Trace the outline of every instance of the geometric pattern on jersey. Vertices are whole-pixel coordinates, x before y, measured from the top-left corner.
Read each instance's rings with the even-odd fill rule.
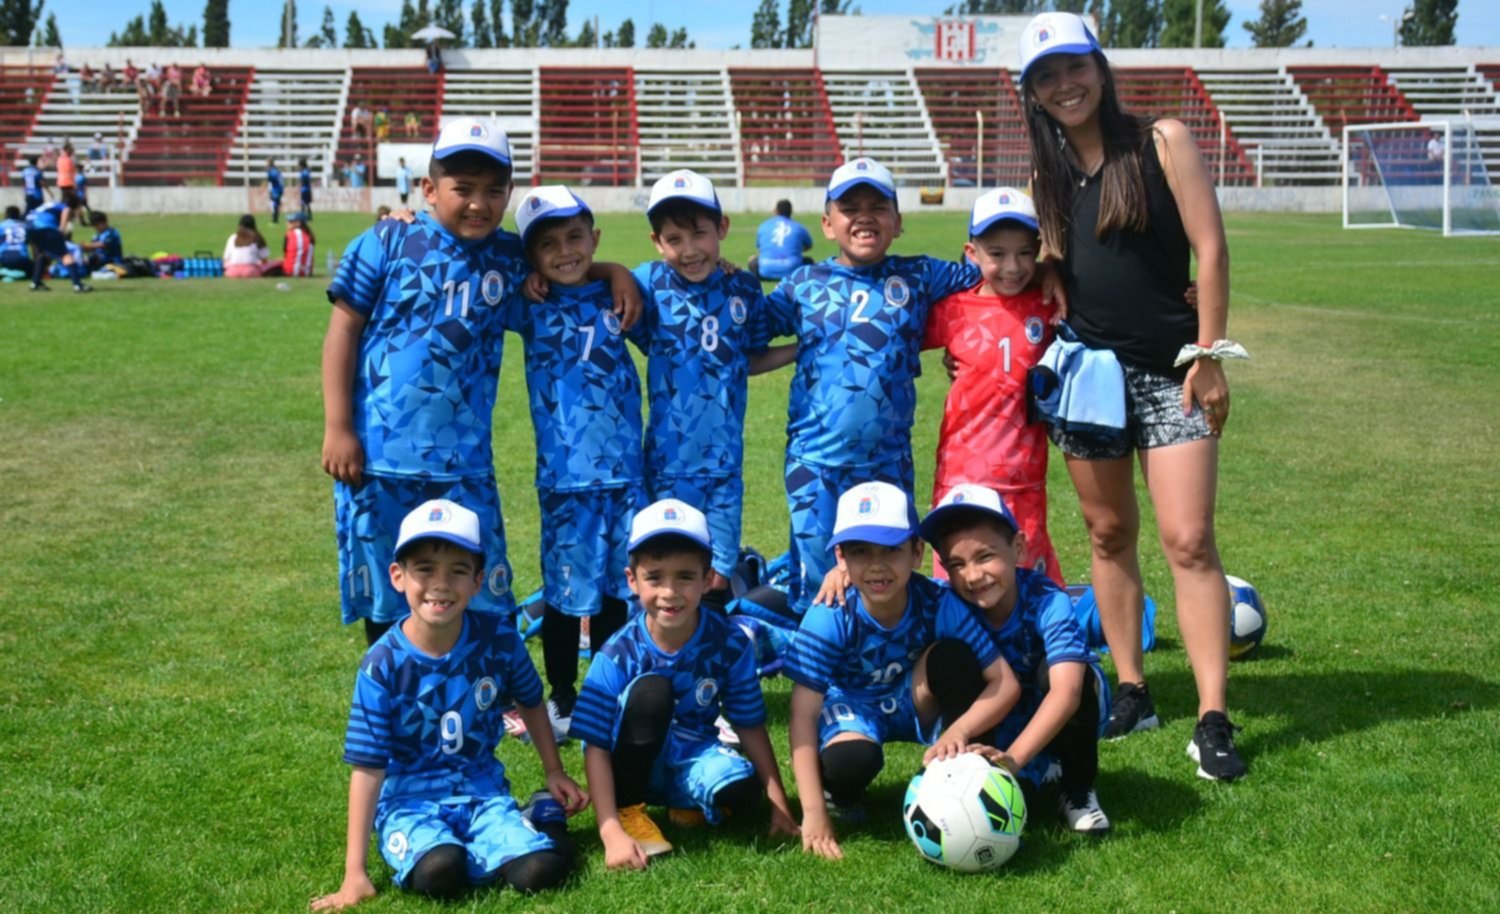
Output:
[[[699,476],[695,477],[647,477],[649,498],[652,502],[667,498],[676,498],[704,513],[708,524],[712,546],[712,568],[727,578],[731,574],[739,560],[744,488],[743,478],[737,475],[730,477]]]
[[[897,708],[903,693],[910,693],[910,674],[924,651],[939,638],[954,638],[972,649],[983,670],[1000,655],[997,643],[981,626],[972,611],[945,586],[915,572],[909,580],[907,607],[895,625],[886,628],[870,616],[856,587],[847,590],[845,608],[815,604],[809,608],[788,648],[783,672],[794,682],[826,695],[837,686],[840,696],[864,706]]]
[[[25,224],[19,220],[7,219],[0,223],[0,254],[13,254],[23,256],[27,255],[27,229]]]
[[[1014,515],[1019,525],[1019,532],[1026,536],[1027,568],[1044,574],[1059,586],[1066,586],[1053,545],[1047,530],[1047,500],[1045,486],[1006,490],[1003,496],[1004,502]],[[940,580],[948,580],[949,576],[934,549],[933,565],[934,577]],[[935,485],[932,504],[937,504],[949,489]]]
[[[887,482],[909,493],[913,485],[913,467],[909,453],[904,457],[887,464],[860,468],[831,467],[802,462],[788,454],[784,476],[790,517],[789,558],[791,573],[789,596],[790,606],[800,615],[806,611],[828,573],[838,562],[829,544],[835,524],[838,497],[853,486],[874,481]]]
[[[406,889],[415,864],[429,851],[442,844],[457,844],[465,847],[468,882],[480,886],[495,881],[503,865],[525,854],[555,849],[553,840],[538,832],[522,814],[512,796],[500,795],[454,803],[420,800],[407,800],[383,804],[375,825],[382,857],[395,870],[394,883]]]
[[[759,281],[743,270],[729,275],[716,268],[703,282],[690,282],[662,261],[639,265],[634,274],[647,304],[640,322],[630,330],[630,339],[646,353],[650,413],[645,440],[645,466],[648,476],[721,477],[741,476],[749,355],[766,349],[770,342],[764,297]]]
[[[631,518],[645,503],[642,487],[632,484],[577,491],[538,489],[541,517],[540,554],[544,603],[570,616],[591,616],[599,612],[604,595],[627,601],[631,594],[624,576],[628,561],[628,547]]]
[[[1055,335],[1048,321],[1054,309],[1043,305],[1040,288],[1027,289],[1014,296],[983,296],[974,288],[945,298],[936,304],[927,325],[924,349],[946,348],[958,366],[945,403],[937,453],[936,485],[946,489],[963,482],[977,483],[1004,493],[1011,489],[1045,485],[1047,462],[1046,426],[1027,422],[1027,374],[1038,362]]]
[[[733,783],[755,777],[754,767],[738,752],[720,743],[717,735],[706,737],[674,727],[669,732],[664,746],[654,761],[647,789],[646,802],[676,809],[695,809],[701,810],[710,824],[718,824],[725,815],[713,800],[719,791]]]
[[[832,686],[825,695],[818,721],[818,746],[821,752],[836,737],[848,733],[853,733],[878,744],[905,742],[930,745],[941,731],[943,722],[939,719],[923,725],[912,695],[912,670],[901,678],[896,693],[876,703],[856,699],[837,686]]]
[[[501,360],[506,302],[529,273],[518,238],[501,230],[477,242],[462,242],[424,212],[411,225],[387,219],[355,238],[348,247],[327,292],[330,301],[342,300],[367,320],[360,337],[352,400],[355,432],[365,450],[365,474],[452,479],[492,474],[491,425]]]
[[[675,703],[671,730],[701,740],[716,739],[715,719],[721,713],[733,726],[762,726],[766,718],[753,644],[742,628],[719,612],[700,610],[698,626],[687,642],[675,652],[663,651],[652,639],[647,628],[647,613],[638,607],[629,621],[605,643],[592,661],[575,705],[570,734],[583,743],[610,751],[614,749],[629,687],[642,675],[660,675],[670,680]]]
[[[920,353],[930,308],[939,299],[975,284],[981,277],[974,264],[945,262],[928,257],[886,257],[872,267],[847,267],[831,259],[795,270],[767,297],[772,336],[796,335],[799,345],[789,399],[788,453],[804,462],[827,466],[862,467],[910,457],[910,434],[916,406],[915,379],[921,372]]]
[[[410,611],[406,596],[392,587],[387,570],[394,559],[396,537],[405,515],[430,499],[446,498],[473,510],[480,518],[481,541],[485,552],[484,582],[469,603],[468,610],[513,616],[515,606],[503,519],[495,478],[493,474],[449,481],[365,476],[358,489],[338,481],[334,483],[335,530],[339,562],[342,618],[344,625],[363,619],[386,623],[405,617]]]
[[[510,700],[527,707],[540,705],[542,685],[524,645],[511,620],[500,615],[464,613],[462,630],[455,646],[442,657],[430,657],[411,644],[398,624],[391,628],[367,651],[357,675],[345,741],[344,760],[351,765],[381,769],[387,772],[379,804],[412,799],[441,801],[509,795],[509,785],[494,752],[505,732],[502,714]]]
[[[639,374],[627,346],[608,286],[600,281],[573,287],[552,284],[547,300],[537,304],[519,298],[512,303],[507,323],[524,341],[526,382],[536,442],[536,487],[554,490],[584,490],[603,485],[641,483],[642,406]]]

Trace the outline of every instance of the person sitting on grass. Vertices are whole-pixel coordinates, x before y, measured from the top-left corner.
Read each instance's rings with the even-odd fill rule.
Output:
[[[312,275],[314,259],[315,238],[302,213],[295,211],[288,214],[284,248],[283,268],[286,275],[296,277],[308,277]]]
[[[670,822],[686,828],[719,821],[726,815],[747,816],[763,794],[770,803],[770,836],[798,834],[765,725],[766,716],[751,638],[722,613],[701,611],[713,555],[708,521],[700,511],[677,499],[663,499],[636,513],[631,524],[627,580],[642,609],[595,654],[574,712],[572,734],[585,743],[585,765],[607,868],[644,869],[650,858],[674,849],[646,812],[647,802],[666,803]],[[720,744],[715,720],[721,709],[740,739],[743,754]]]
[[[11,205],[6,207],[4,220],[0,222],[0,269],[18,275],[8,276],[7,280],[32,276],[33,265],[27,241],[27,229],[19,207]]]
[[[377,894],[365,866],[372,828],[398,887],[436,898],[454,898],[477,886],[502,883],[527,894],[555,887],[566,879],[574,857],[565,817],[586,807],[588,795],[567,775],[547,727],[540,681],[522,640],[506,616],[465,611],[483,584],[485,562],[479,515],[454,502],[438,498],[420,505],[403,518],[388,574],[393,588],[404,596],[410,613],[368,649],[357,675],[345,740],[344,761],[352,765],[343,882],[340,890],[312,901],[312,911],[346,908]],[[546,774],[546,790],[533,794],[526,807],[518,807],[496,750],[505,732],[503,711],[512,700],[530,726],[532,742]]]
[[[267,242],[258,230],[254,216],[247,213],[240,218],[236,232],[228,237],[222,258],[225,278],[258,278],[269,274],[271,267]]]
[[[123,265],[122,239],[118,230],[110,225],[107,214],[102,211],[92,211],[89,219],[90,225],[95,233],[92,241],[85,242],[80,246],[88,252],[87,259],[87,268],[91,271],[96,271],[107,265]]]

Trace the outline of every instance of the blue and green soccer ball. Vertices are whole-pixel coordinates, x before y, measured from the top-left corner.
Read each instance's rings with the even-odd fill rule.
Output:
[[[908,835],[927,860],[965,874],[987,871],[1003,866],[1017,851],[1026,819],[1026,803],[1019,784],[1007,769],[992,766],[977,754],[967,753],[931,763],[910,781],[903,803],[903,822]]]

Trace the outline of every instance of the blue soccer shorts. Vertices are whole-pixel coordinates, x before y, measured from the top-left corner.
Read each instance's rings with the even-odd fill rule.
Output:
[[[572,491],[538,489],[541,512],[541,558],[544,602],[567,616],[591,616],[599,612],[604,595],[627,601],[631,594],[624,576],[628,561],[629,530],[635,513],[644,506],[642,486],[632,485]]]
[[[912,671],[908,670],[885,697],[877,701],[850,696],[837,686],[832,686],[826,694],[819,720],[819,749],[826,748],[833,738],[845,733],[856,733],[878,744],[893,742],[906,742],[931,745],[941,731],[942,720],[935,720],[927,726],[922,725],[912,694]]]
[[[485,553],[485,580],[468,607],[481,611],[514,614],[515,608],[499,495],[493,475],[445,481],[365,475],[358,489],[339,482],[334,483],[335,528],[340,568],[342,618],[345,625],[365,618],[380,623],[394,622],[410,612],[405,596],[392,588],[389,573],[401,522],[408,513],[429,499],[447,498],[479,514]]]
[[[669,732],[666,742],[653,767],[647,793],[647,802],[680,809],[699,809],[710,823],[717,824],[722,818],[722,813],[713,800],[718,791],[729,785],[755,776],[753,766],[739,752],[720,743],[716,734],[709,736],[690,732],[673,727]]]
[[[1007,750],[1034,717],[1043,696],[1033,688],[1026,688],[1021,699],[997,727],[994,744],[998,749]],[[1095,737],[1102,738],[1103,730],[1108,721],[1112,699],[1107,677],[1097,659],[1088,662],[1088,671],[1094,682],[1085,677],[1081,700],[1096,700],[1098,705],[1099,730]],[[1042,784],[1047,771],[1056,758],[1044,748],[1016,775],[1038,786]]]
[[[865,482],[882,481],[897,485],[910,496],[913,490],[913,465],[909,457],[875,467],[852,469],[828,467],[802,462],[788,455],[786,462],[785,481],[790,519],[789,557],[792,571],[789,592],[791,606],[798,615],[803,614],[820,588],[825,576],[837,563],[829,545],[835,522],[838,496],[854,486]]]
[[[45,255],[59,260],[67,254],[66,241],[59,229],[49,228],[33,228],[28,230],[27,239]]]
[[[666,498],[675,498],[702,511],[706,515],[712,542],[712,568],[727,579],[731,576],[739,559],[744,489],[743,479],[737,476],[729,477],[657,477],[648,482],[652,502]]]
[[[469,881],[477,885],[494,881],[505,864],[523,855],[555,849],[552,840],[538,831],[524,818],[511,795],[500,795],[484,799],[474,798],[453,802],[440,802],[429,800],[400,800],[380,805],[375,824],[382,856],[395,871],[395,883],[406,888],[413,866],[429,851],[443,844],[461,844],[466,850]]]

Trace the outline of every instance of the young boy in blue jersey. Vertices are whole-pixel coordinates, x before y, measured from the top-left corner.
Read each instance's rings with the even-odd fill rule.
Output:
[[[42,205],[46,196],[50,196],[50,192],[46,186],[45,176],[39,165],[39,156],[35,154],[26,155],[27,164],[23,170],[23,194],[25,206],[24,213],[28,215]]]
[[[923,557],[917,519],[908,494],[887,482],[857,484],[839,496],[832,540],[839,566],[852,583],[842,607],[816,603],[809,608],[787,650],[783,672],[793,683],[789,728],[793,768],[803,808],[803,849],[828,858],[842,857],[830,816],[830,801],[840,813],[852,813],[885,762],[881,744],[893,741],[927,744],[924,761],[955,755],[972,743],[989,743],[993,729],[1020,697],[1019,684],[999,650],[965,605],[947,588],[915,572]]]
[[[325,423],[322,466],[333,478],[343,623],[363,620],[369,644],[406,612],[406,605],[381,572],[391,552],[391,533],[411,507],[436,497],[462,502],[482,517],[486,557],[483,585],[473,599],[473,609],[510,615],[514,609],[501,508],[493,470],[491,427],[502,349],[505,300],[527,271],[516,236],[497,231],[512,189],[510,151],[506,135],[477,118],[453,120],[437,137],[423,191],[433,211],[417,215],[410,224],[387,219],[351,241],[327,292],[333,306],[323,352]]]
[[[629,520],[643,502],[641,450],[641,380],[626,345],[625,328],[612,306],[610,289],[592,273],[599,236],[589,207],[563,185],[552,185],[532,189],[517,205],[516,222],[527,257],[545,291],[545,302],[514,301],[506,325],[524,340],[526,378],[537,453],[535,482],[540,503],[543,600],[542,636],[545,676],[551,691],[548,708],[558,740],[566,739],[576,693],[581,620],[588,617],[590,647],[596,651],[625,621],[629,590],[622,572],[626,565]]]
[[[271,208],[271,222],[275,223],[278,221],[284,189],[282,173],[275,163],[274,159],[268,158],[266,163],[267,167],[266,185],[269,204]]]
[[[110,224],[107,214],[102,211],[91,211],[89,218],[90,225],[95,234],[93,240],[82,244],[82,248],[87,251],[87,269],[91,271],[99,269],[107,265],[119,265],[123,263],[123,252],[122,239],[119,231]]]
[[[13,205],[5,207],[4,220],[0,222],[0,269],[19,275],[8,277],[6,280],[32,276],[33,265],[27,240],[27,226],[22,220],[21,210]]]
[[[804,612],[833,563],[829,545],[838,495],[859,482],[879,480],[910,493],[914,485],[910,435],[916,404],[915,379],[920,373],[920,352],[929,311],[936,300],[979,283],[982,275],[972,263],[948,263],[929,257],[887,256],[902,227],[894,181],[883,165],[863,157],[839,167],[830,179],[822,224],[824,235],[839,245],[839,256],[795,270],[767,297],[772,336],[797,336],[796,370],[791,384],[785,481],[790,516],[791,600],[796,613]]]
[[[1051,762],[1060,767],[1058,808],[1070,830],[1099,835],[1111,829],[1095,790],[1101,720],[1108,715],[1109,690],[1097,657],[1088,650],[1068,595],[1042,572],[1026,568],[1028,541],[1015,516],[995,489],[967,483],[953,487],[923,521],[919,531],[943,560],[954,592],[976,610],[975,615],[1020,680],[1022,698],[999,726],[994,743],[981,751],[991,762],[1008,768],[1032,788],[1039,787]]]
[[[305,221],[311,221],[312,215],[313,186],[311,172],[307,160],[304,156],[298,161],[299,173],[298,177],[301,207]]]
[[[345,739],[344,761],[355,767],[351,776],[343,885],[339,891],[313,901],[313,911],[347,907],[377,894],[365,867],[372,828],[397,886],[435,897],[452,898],[475,886],[500,882],[527,893],[555,887],[566,878],[572,859],[564,818],[586,806],[589,798],[566,773],[547,728],[540,681],[520,637],[502,616],[465,612],[470,600],[484,585],[484,549],[480,516],[449,500],[433,500],[417,507],[402,520],[388,574],[392,588],[401,593],[411,612],[368,650],[357,674]],[[518,807],[495,751],[505,731],[501,710],[513,700],[532,727],[532,741],[546,773],[546,790],[535,794],[525,810]]]
[[[54,201],[40,206],[29,213],[27,237],[35,252],[30,290],[35,291],[50,291],[43,281],[53,260],[62,262],[72,282],[74,291],[78,293],[93,292],[92,287],[83,283],[84,267],[81,258],[69,252],[67,236],[76,211],[67,202]]]
[[[650,412],[645,438],[645,481],[650,499],[677,498],[706,514],[713,534],[713,563],[707,603],[722,608],[729,598],[729,579],[739,558],[743,496],[743,438],[748,376],[775,366],[760,283],[748,272],[726,273],[720,266],[720,245],[730,227],[711,181],[691,170],[677,170],[658,180],[651,190],[647,211],[652,242],[663,259],[640,265],[634,272],[646,302],[643,318],[629,336],[646,355]]]
[[[665,498],[638,512],[631,522],[627,579],[642,609],[597,652],[586,676],[573,721],[573,734],[586,744],[585,765],[608,868],[645,868],[650,857],[673,850],[645,809],[647,803],[665,803],[672,823],[687,827],[718,821],[726,814],[747,815],[764,793],[771,807],[770,835],[797,834],[767,731],[753,644],[743,630],[720,613],[701,611],[713,554],[709,523],[700,511],[679,500]],[[743,754],[720,745],[715,721],[721,711],[738,733]]]

